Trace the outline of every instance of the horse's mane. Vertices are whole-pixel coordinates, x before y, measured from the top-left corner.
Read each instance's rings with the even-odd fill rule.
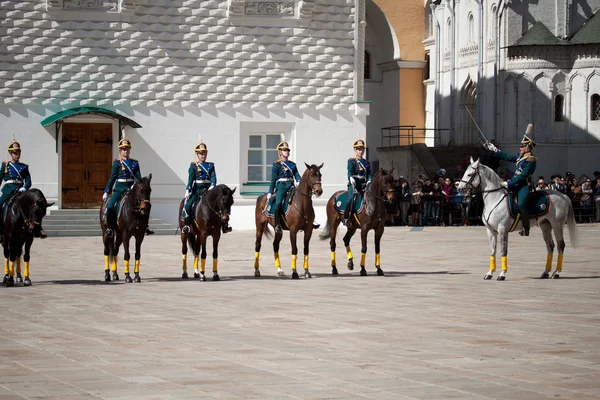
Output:
[[[480,163],[479,166],[480,175],[488,181],[497,186],[501,184],[502,180],[501,179],[492,169],[485,165]]]
[[[371,196],[366,196],[367,190],[365,190],[364,203],[365,201],[365,212],[369,215],[373,214],[377,198],[376,194],[372,199]],[[393,176],[381,167],[373,177],[372,182],[377,182],[377,181],[381,175],[381,182],[383,182],[385,178],[389,176],[393,181]]]

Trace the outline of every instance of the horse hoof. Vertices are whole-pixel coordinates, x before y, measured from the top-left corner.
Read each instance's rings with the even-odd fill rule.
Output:
[[[499,281],[503,281],[505,280],[505,276],[500,275],[500,276],[497,277],[498,282]]]
[[[111,281],[110,274],[107,270],[105,273],[105,282],[109,282]]]
[[[194,279],[200,279],[200,274],[195,272],[194,275]]]
[[[292,279],[299,279],[299,276],[297,272],[295,271],[293,271],[292,274]]]
[[[255,268],[254,276],[257,277],[261,277],[261,274],[258,268],[256,270]]]
[[[550,275],[548,271],[544,271],[542,275],[541,274],[540,279],[548,279]]]
[[[14,287],[15,285],[14,278],[11,276],[9,276],[6,283],[6,287]]]
[[[207,280],[205,274],[201,273],[199,277],[199,280],[204,282],[205,281]]]
[[[332,267],[332,275],[338,275],[338,271],[336,267]]]
[[[354,268],[353,259],[349,259],[348,262],[348,266],[347,264],[348,269],[352,271]]]
[[[19,283],[23,283],[23,276],[22,278],[21,274],[17,274],[16,278],[16,282]]]
[[[220,281],[220,278],[218,274],[214,274],[212,280],[215,281]]]
[[[133,282],[137,283],[141,283],[142,280],[141,279],[139,275],[139,273],[136,273],[133,279]]]
[[[486,274],[483,279],[486,280],[491,280],[493,277],[493,275],[491,274]]]
[[[32,283],[29,277],[26,277],[24,281],[24,286],[31,286],[32,284]]]
[[[128,283],[132,283],[133,281],[131,277],[130,278],[130,274],[125,274],[125,282]]]
[[[279,271],[278,269],[277,275],[281,277],[285,276],[285,272],[284,271],[280,269]]]
[[[362,276],[367,276],[367,272],[365,268],[363,267],[361,267],[360,274]]]
[[[188,279],[189,277],[188,278],[188,274],[185,270],[182,274],[181,278],[184,279]]]
[[[3,280],[2,284],[6,284],[8,281],[9,275],[5,275],[3,279]]]
[[[377,275],[380,276],[384,276],[384,273],[380,267],[377,267]]]
[[[119,276],[117,272],[113,272],[112,276],[112,280],[117,281],[119,280]]]
[[[552,276],[553,279],[559,279],[560,277],[559,273],[555,272]]]
[[[307,270],[305,272],[305,278],[312,278],[312,277],[311,273]]]

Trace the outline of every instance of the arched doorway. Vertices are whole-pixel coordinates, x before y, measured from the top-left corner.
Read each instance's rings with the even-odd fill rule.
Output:
[[[477,117],[477,86],[469,76],[461,89],[461,100],[460,104],[461,114],[461,122],[462,127],[460,144],[467,145],[473,145],[477,143],[477,128],[475,120]]]

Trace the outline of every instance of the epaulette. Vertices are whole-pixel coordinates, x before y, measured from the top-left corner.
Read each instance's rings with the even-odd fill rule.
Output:
[[[120,164],[121,160],[117,158],[116,157],[113,161],[113,164],[115,162],[119,162]]]
[[[536,157],[532,155],[530,155],[527,160],[527,161],[531,162],[535,162],[536,161]]]
[[[211,165],[214,165],[214,162],[204,162]]]
[[[29,167],[29,165],[25,163],[19,162],[20,164],[25,166],[28,167]]]
[[[356,158],[349,158],[348,161],[352,161],[356,160]]]
[[[129,161],[131,161],[139,163],[139,161],[135,159],[129,158]]]

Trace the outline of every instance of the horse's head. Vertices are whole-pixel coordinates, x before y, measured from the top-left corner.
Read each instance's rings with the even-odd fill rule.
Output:
[[[130,195],[132,199],[133,205],[132,209],[137,212],[141,213],[143,215],[150,212],[150,205],[151,188],[150,183],[152,178],[152,174],[148,175],[148,176],[136,181],[131,190]]]
[[[217,194],[216,203],[216,210],[223,223],[228,222],[230,217],[231,211],[231,207],[234,202],[233,196],[237,188],[231,189],[225,185],[218,185],[215,189]]]
[[[481,177],[479,173],[480,164],[480,160],[474,161],[472,157],[470,159],[470,164],[466,170],[463,176],[457,189],[461,193],[466,191],[466,189],[472,188],[480,185],[481,181]]]
[[[307,169],[305,173],[305,177],[308,173],[308,182],[310,189],[308,194],[314,194],[319,198],[323,193],[321,180],[322,176],[320,171],[324,164],[323,163],[319,166],[314,164],[309,166],[306,162],[305,165]]]
[[[376,175],[376,179],[373,181],[376,182],[378,187],[379,193],[382,197],[384,202],[389,203],[394,203],[396,196],[396,188],[395,181],[392,174],[394,167],[389,172],[381,168]]]
[[[37,189],[32,189],[23,193],[18,202],[18,206],[22,208],[25,219],[25,223],[30,231],[34,229],[36,225],[40,225],[46,214],[47,208],[51,207],[55,202],[48,203],[42,192]]]

